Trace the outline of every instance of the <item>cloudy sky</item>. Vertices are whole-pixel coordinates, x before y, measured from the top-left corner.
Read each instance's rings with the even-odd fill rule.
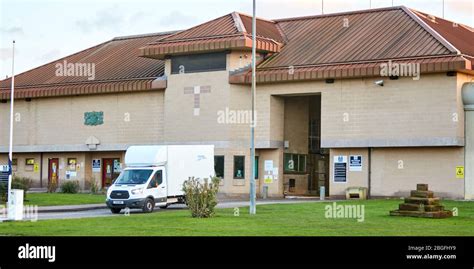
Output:
[[[236,11],[250,14],[252,10],[252,0],[0,0],[0,80],[11,75],[11,40],[16,39],[15,68],[16,74],[36,67],[119,36],[184,29],[231,12]],[[268,19],[321,14],[321,0],[257,0],[258,16]],[[474,27],[474,0],[445,0],[445,18]],[[391,6],[391,0],[324,0],[324,13],[330,13],[370,8]],[[393,0],[393,5],[403,5],[441,17],[442,13],[443,0]]]

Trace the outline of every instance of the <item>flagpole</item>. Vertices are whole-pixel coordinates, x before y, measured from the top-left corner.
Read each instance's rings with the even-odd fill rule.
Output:
[[[10,205],[11,199],[11,193],[12,175],[13,177],[12,170],[12,163],[13,135],[13,131],[14,101],[14,81],[15,77],[14,68],[15,44],[15,42],[13,39],[12,60],[12,69],[11,88],[11,92],[10,113],[10,122],[9,143],[9,158],[8,162],[9,166],[8,190],[8,205]]]
[[[251,215],[256,214],[256,195],[255,168],[256,170],[255,163],[255,104],[256,82],[256,0],[253,0],[253,6],[252,29],[252,80],[251,93],[252,109],[251,132],[251,148],[250,161],[251,165],[250,186],[250,208],[249,212]]]

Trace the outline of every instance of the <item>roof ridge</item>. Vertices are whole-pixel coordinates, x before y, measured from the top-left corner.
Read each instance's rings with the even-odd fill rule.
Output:
[[[244,24],[243,23],[239,13],[234,11],[234,12],[230,13],[232,14],[233,21],[234,19],[234,24],[237,29],[240,33],[246,33],[248,32]]]
[[[174,34],[175,33],[180,31],[182,30],[170,30],[172,31],[157,32],[153,33],[139,34],[123,36],[118,36],[113,38],[111,41],[123,40],[130,39],[142,38],[147,37],[158,36]]]
[[[256,16],[257,20],[266,21],[266,22],[277,23],[273,20],[260,17],[257,16],[257,18]],[[252,15],[241,12],[237,12],[239,11],[235,12],[236,13],[240,16],[241,15],[252,18],[253,17]]]
[[[418,16],[413,10],[405,7],[402,7],[402,9],[406,14],[426,31],[440,43],[446,48],[450,51],[457,54],[461,54],[460,50],[458,49],[446,39],[439,33],[419,17]]]
[[[233,18],[232,13],[227,13],[229,14],[226,14],[208,21],[201,23],[190,28],[185,29],[172,34],[163,39],[164,42],[167,39],[177,35],[184,32],[189,31],[196,28],[209,23],[223,18],[227,16],[231,16],[233,20]],[[153,42],[149,43],[152,45],[155,43]],[[237,32],[238,32],[237,26],[236,28]]]
[[[276,23],[284,22],[285,21],[304,20],[311,19],[328,17],[337,16],[348,15],[364,13],[368,13],[384,11],[400,9],[404,8],[406,6],[400,5],[402,6],[385,7],[370,9],[357,10],[332,13],[315,15],[304,16],[298,17],[293,17],[276,19],[272,20]]]
[[[445,20],[443,21],[454,23],[458,25],[459,26],[461,26],[472,32],[474,32],[474,27],[472,27],[468,25],[461,23],[459,23],[455,21],[449,20],[445,18],[439,17],[428,13],[411,8],[406,8],[413,12],[421,15],[425,17],[432,16],[438,19]]]

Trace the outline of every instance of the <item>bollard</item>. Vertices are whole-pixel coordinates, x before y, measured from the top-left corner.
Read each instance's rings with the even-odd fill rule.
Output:
[[[267,199],[268,195],[268,186],[264,185],[266,186],[263,186],[262,197],[263,199]]]
[[[8,211],[8,219],[10,220],[14,220],[18,221],[23,219],[23,203],[24,191],[22,190],[16,189],[12,189],[9,194],[7,213]]]
[[[320,200],[325,200],[325,186],[321,186],[320,189]]]

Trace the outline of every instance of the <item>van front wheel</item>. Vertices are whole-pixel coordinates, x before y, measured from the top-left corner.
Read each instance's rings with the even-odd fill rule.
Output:
[[[119,208],[111,208],[111,212],[114,214],[116,214],[120,213],[121,209]]]
[[[153,212],[154,206],[155,205],[152,199],[148,198],[147,198],[144,203],[144,205],[142,211],[145,213],[149,213]]]

